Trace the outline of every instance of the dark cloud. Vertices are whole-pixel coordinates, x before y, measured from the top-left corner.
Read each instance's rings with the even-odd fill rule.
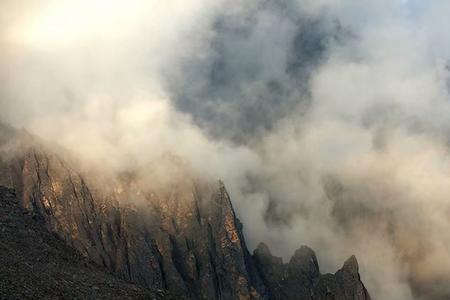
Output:
[[[274,127],[277,122],[293,112],[294,107],[299,117],[306,111],[310,101],[308,85],[311,74],[326,56],[328,45],[345,39],[347,34],[338,24],[322,16],[310,16],[302,12],[293,1],[257,1],[249,5],[248,9],[234,13],[226,13],[219,15],[213,23],[213,36],[209,45],[210,49],[207,53],[187,60],[183,67],[181,81],[171,85],[174,101],[179,109],[191,115],[199,126],[216,137],[230,139],[239,143],[245,143],[263,135]],[[299,105],[304,109],[298,110]]]

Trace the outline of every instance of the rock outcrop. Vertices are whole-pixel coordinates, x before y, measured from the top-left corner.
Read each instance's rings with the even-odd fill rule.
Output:
[[[283,263],[281,258],[273,256],[268,247],[264,244],[259,244],[253,255],[254,260],[272,299],[297,299],[320,300],[324,299],[345,300],[370,300],[370,296],[360,279],[357,260],[353,255],[344,263],[343,267],[334,274],[321,274],[315,253],[310,248],[303,246],[297,250],[288,263]]]
[[[281,260],[272,256],[266,246],[261,245],[252,256],[248,251],[242,231],[242,225],[236,217],[228,194],[222,182],[211,183],[196,179],[182,167],[178,159],[168,156],[161,160],[158,167],[151,166],[109,178],[90,173],[80,171],[70,159],[63,159],[31,136],[23,132],[11,146],[11,132],[7,131],[0,139],[4,143],[0,163],[0,184],[14,188],[21,202],[22,207],[44,222],[48,228],[81,254],[126,280],[144,286],[156,289],[166,289],[178,295],[196,299],[330,299],[366,300],[370,298],[359,278],[356,260],[352,257],[336,275],[321,275],[316,258],[312,250],[306,247],[299,249],[288,264],[283,264]],[[14,146],[18,150],[10,152]]]

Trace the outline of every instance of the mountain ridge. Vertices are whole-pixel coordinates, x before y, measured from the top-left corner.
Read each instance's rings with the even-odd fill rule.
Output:
[[[204,182],[194,179],[188,174],[172,165],[173,161],[161,161],[171,168],[178,180],[166,182],[164,188],[160,188],[161,182],[155,179],[157,174],[149,172],[151,176],[128,176],[127,181],[102,182],[101,178],[92,178],[77,171],[76,167],[37,143],[27,142],[28,146],[6,159],[2,151],[0,184],[16,189],[23,208],[42,219],[49,230],[57,234],[65,243],[96,263],[124,280],[155,289],[164,289],[176,294],[194,299],[302,299],[369,300],[370,296],[360,280],[356,259],[351,257],[349,263],[335,274],[321,275],[314,252],[305,246],[297,250],[289,263],[284,265],[271,256],[270,250],[258,247],[251,256],[248,250],[242,230],[242,224],[236,216],[229,196],[222,182]]]

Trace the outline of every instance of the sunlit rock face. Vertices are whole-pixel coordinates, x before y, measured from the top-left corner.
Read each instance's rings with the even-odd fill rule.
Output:
[[[26,133],[20,133],[15,145],[20,150],[2,154],[0,178],[0,185],[14,187],[25,208],[43,220],[48,228],[59,235],[65,242],[93,261],[129,281],[153,288],[166,289],[178,295],[196,299],[307,299],[366,300],[370,298],[359,278],[357,262],[353,257],[334,275],[321,275],[314,252],[306,247],[300,248],[288,264],[283,264],[281,260],[272,256],[266,246],[259,246],[252,257],[248,251],[242,231],[242,225],[236,217],[228,194],[222,182],[211,182],[194,178],[177,158],[168,155],[155,165],[150,165],[137,171],[125,172],[117,176],[108,176],[95,172],[84,172],[70,159],[64,159]]]
[[[7,185],[13,186],[19,191],[24,207],[44,218],[48,227],[81,253],[132,282],[152,287],[166,289],[195,298],[216,299],[259,299],[265,297],[265,289],[254,267],[242,234],[242,226],[236,218],[228,195],[222,183],[198,183],[178,171],[173,174],[177,177],[176,183],[170,182],[157,187],[152,182],[144,183],[139,175],[125,174],[111,183],[99,178],[85,177],[76,171],[74,166],[42,147],[33,145],[6,165],[2,173],[15,174],[11,176],[5,175]],[[177,162],[166,162],[168,169]]]

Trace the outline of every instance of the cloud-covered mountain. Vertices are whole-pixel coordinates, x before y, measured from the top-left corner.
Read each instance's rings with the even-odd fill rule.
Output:
[[[288,260],[302,242],[316,250],[324,272],[335,271],[352,252],[360,259],[360,270],[366,285],[375,299],[445,299],[449,297],[450,264],[449,209],[447,198],[450,186],[448,144],[450,103],[448,55],[450,48],[448,16],[450,6],[446,1],[336,0],[265,0],[243,1],[177,0],[166,2],[136,0],[126,1],[76,0],[48,1],[3,0],[0,6],[0,119],[18,128],[23,127],[34,134],[70,150],[82,169],[96,165],[112,178],[124,178],[168,155],[180,158],[194,175],[202,180],[222,178],[237,214],[246,226],[243,233],[250,249],[255,249],[262,240],[274,254]]]
[[[7,209],[0,210],[4,218],[9,220],[7,227],[21,229],[22,219],[18,211],[25,211],[49,230],[80,254],[124,280],[154,290],[168,290],[171,294],[192,299],[311,299],[370,300],[370,296],[360,280],[357,260],[353,255],[335,275],[329,274],[321,275],[314,251],[304,246],[297,251],[288,264],[283,265],[281,258],[272,257],[266,245],[260,245],[253,256],[249,253],[242,230],[242,225],[235,215],[229,196],[223,184],[195,179],[178,158],[169,155],[142,169],[107,178],[97,171],[82,173],[70,158],[64,159],[37,139],[25,132],[16,132],[5,126],[1,136],[5,138],[1,150],[15,148],[8,158],[5,152],[0,161],[0,189],[2,208],[10,208],[16,190],[16,206],[13,217]],[[34,237],[26,235],[19,237],[8,231],[4,238],[9,244],[15,245],[10,239],[17,239],[19,245],[28,243]],[[83,295],[85,287],[80,286],[78,291],[75,283],[60,292],[66,296],[70,293],[76,297]],[[0,293],[8,297],[18,297],[21,289],[0,285]],[[56,259],[52,268],[43,272],[42,289],[47,284],[44,278],[54,276],[52,272],[63,272]],[[30,290],[39,290],[39,286],[23,276],[17,280],[24,281]],[[25,263],[15,261],[5,252],[0,256],[8,265]],[[47,298],[52,294],[43,290],[38,293]],[[103,278],[94,274],[90,280]],[[21,252],[27,251],[25,247],[20,247]],[[11,273],[11,269],[6,268],[6,274]],[[127,298],[125,294],[117,297]]]

